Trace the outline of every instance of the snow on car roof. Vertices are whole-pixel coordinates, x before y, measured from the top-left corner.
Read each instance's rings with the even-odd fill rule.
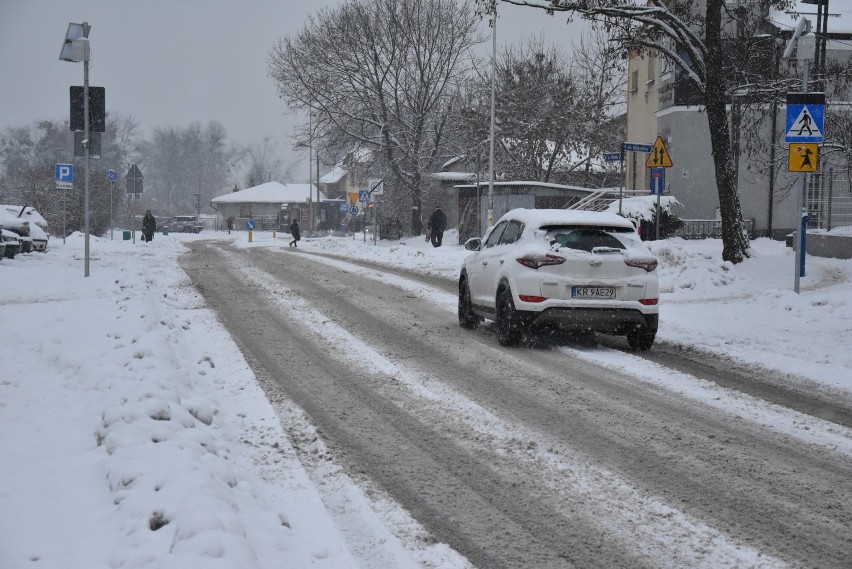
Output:
[[[33,207],[27,206],[22,217],[25,220],[37,223],[45,227],[47,224],[46,220]],[[6,205],[0,205],[0,214],[7,213],[12,214],[12,216],[17,217],[21,210],[22,206]]]
[[[579,210],[557,209],[525,209],[519,208],[508,212],[499,220],[510,218],[521,221],[527,225],[533,225],[537,227],[542,227],[552,225],[589,225],[622,227],[634,229],[633,223],[629,220],[616,214]]]

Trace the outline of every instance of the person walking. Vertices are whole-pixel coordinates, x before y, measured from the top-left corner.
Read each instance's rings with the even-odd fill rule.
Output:
[[[156,220],[149,208],[145,214],[142,221],[142,231],[144,240],[146,243],[152,241],[154,232],[155,232],[157,227]]]
[[[445,215],[440,206],[436,206],[427,223],[427,227],[433,247],[440,247],[442,243],[443,234],[446,228],[447,220]]]
[[[292,240],[290,241],[289,246],[293,247],[297,247],[297,243],[300,239],[300,229],[297,220],[294,218],[289,226],[290,232],[292,236]]]

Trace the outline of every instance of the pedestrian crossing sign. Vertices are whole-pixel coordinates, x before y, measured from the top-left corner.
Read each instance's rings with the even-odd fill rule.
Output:
[[[818,162],[818,143],[793,143],[789,145],[788,171],[793,172],[801,172],[810,173],[816,171]]]
[[[823,93],[788,93],[787,98],[785,141],[789,143],[818,143],[823,142],[825,98]]]

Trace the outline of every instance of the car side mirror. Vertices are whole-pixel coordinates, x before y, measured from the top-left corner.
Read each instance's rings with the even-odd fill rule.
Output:
[[[469,251],[479,251],[481,247],[481,238],[475,237],[476,238],[471,238],[466,241],[464,245],[464,248]]]

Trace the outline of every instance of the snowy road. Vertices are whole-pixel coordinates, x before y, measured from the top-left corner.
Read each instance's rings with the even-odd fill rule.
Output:
[[[455,295],[446,289],[383,271],[291,251],[236,249],[220,242],[197,242],[181,263],[235,339],[274,403],[291,402],[305,411],[338,462],[366,485],[376,485],[398,502],[434,535],[480,567],[583,567],[848,566],[852,518],[852,456],[841,426],[814,418],[803,437],[754,420],[747,410],[754,402],[744,394],[742,403],[721,408],[636,376],[656,374],[653,361],[601,347],[540,345],[527,349],[500,349],[488,326],[474,333],[461,330],[454,319]],[[799,407],[819,409],[825,414],[849,417],[849,408],[828,409],[817,400],[805,400]],[[304,462],[318,461],[306,440],[302,449]],[[801,420],[797,413],[782,409],[774,411],[794,422]],[[295,444],[300,447],[300,435],[290,429]],[[710,366],[700,366],[702,374],[714,374]]]

